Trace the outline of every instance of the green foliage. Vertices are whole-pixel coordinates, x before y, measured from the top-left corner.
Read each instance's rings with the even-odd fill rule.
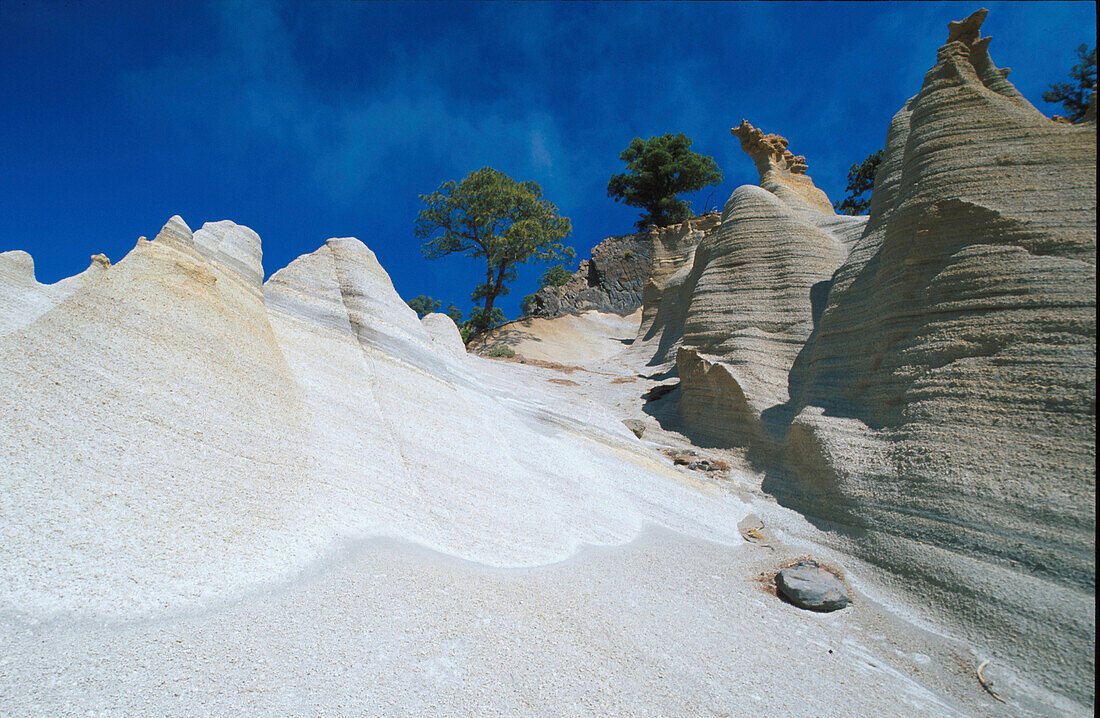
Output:
[[[572,277],[572,273],[566,266],[560,265],[553,265],[546,270],[541,277],[539,283],[539,287],[548,287],[546,286],[559,287],[564,286]]]
[[[630,250],[626,250],[623,254],[623,259],[626,260],[630,260],[634,257],[634,253]]]
[[[474,327],[469,319],[464,318],[463,312],[452,302],[448,306],[445,313],[455,324],[459,329],[463,342],[467,342],[474,332]],[[439,310],[442,306],[442,301],[432,299],[430,296],[419,295],[406,303],[422,318],[428,314]],[[493,326],[503,322],[503,313],[497,308],[496,313],[497,321]],[[481,311],[476,307],[474,313]]]
[[[481,333],[504,323],[506,319],[503,310],[498,307],[493,307],[487,314],[485,309],[481,307],[474,307],[471,311],[469,317],[462,325],[469,329],[474,333]]]
[[[500,171],[487,167],[469,174],[460,182],[446,181],[432,194],[419,196],[426,206],[418,213],[414,232],[425,242],[421,249],[427,258],[433,259],[455,254],[484,259],[486,264],[485,281],[476,287],[470,299],[483,305],[474,310],[466,322],[475,333],[481,333],[504,320],[502,311],[494,306],[497,298],[508,293],[508,284],[516,279],[518,265],[534,259],[546,262],[557,262],[574,258],[574,250],[560,242],[572,232],[569,219],[561,216],[554,204],[542,198],[541,188],[534,182],[517,182]]]
[[[1074,83],[1053,83],[1049,85],[1050,89],[1042,94],[1042,99],[1049,103],[1061,103],[1067,119],[1074,123],[1083,118],[1088,108],[1090,95],[1096,88],[1097,63],[1096,46],[1090,50],[1087,44],[1082,44],[1075,51],[1079,61],[1070,71],[1069,75]]]
[[[662,227],[683,221],[691,217],[691,208],[688,202],[678,199],[678,195],[721,183],[722,175],[712,157],[701,155],[690,150],[692,140],[681,133],[669,134],[644,140],[636,136],[619,158],[627,163],[627,173],[613,175],[608,183],[607,196],[642,209],[646,212],[636,224],[639,231],[652,224]]]
[[[490,349],[485,355],[486,356],[494,358],[515,358],[515,351],[506,345],[499,345]]]
[[[446,315],[451,318],[454,323],[461,328],[464,322],[463,312],[452,303],[450,303],[446,311]]]
[[[852,165],[848,174],[847,196],[841,201],[834,202],[834,208],[838,213],[852,215],[866,214],[870,205],[870,194],[873,189],[875,177],[883,158],[884,151],[880,150],[868,156],[861,164]]]
[[[445,313],[455,324],[458,328],[463,342],[466,344],[473,333],[473,330],[468,321],[464,317],[463,313],[453,302],[449,304]]]
[[[442,301],[432,299],[432,297],[424,295],[419,295],[413,299],[407,301],[408,306],[414,310],[417,314],[421,318],[430,313],[437,311],[442,305]]]
[[[521,302],[521,310],[524,315],[527,316],[531,315],[537,308],[537,298],[535,294],[529,294],[525,296]]]

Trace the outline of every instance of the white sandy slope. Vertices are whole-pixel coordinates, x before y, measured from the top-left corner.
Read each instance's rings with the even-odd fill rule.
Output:
[[[252,231],[221,221],[194,234],[175,217],[152,243],[142,240],[121,262],[85,282],[32,322],[0,338],[0,424],[0,494],[3,498],[0,605],[33,615],[67,612],[125,615],[181,606],[289,575],[349,539],[379,534],[408,540],[452,556],[493,566],[533,566],[562,560],[586,545],[628,543],[648,523],[726,542],[739,542],[735,527],[745,510],[741,503],[683,485],[683,479],[639,446],[618,420],[579,405],[560,410],[558,398],[486,376],[439,331],[429,332],[399,297],[371,252],[356,239],[335,239],[276,273],[262,288],[258,239]]]
[[[845,561],[805,540],[814,531],[797,517],[739,487],[676,469],[656,449],[627,432],[620,419],[644,385],[580,370],[573,383],[552,369],[468,357],[445,317],[415,319],[369,250],[356,239],[334,239],[275,274],[262,287],[258,238],[248,229],[220,221],[194,233],[174,217],[152,243],[142,240],[121,262],[52,291],[27,278],[25,259],[17,282],[5,280],[6,307],[34,306],[35,316],[0,338],[0,600],[0,715],[747,715],[999,715],[1002,710],[972,676],[982,653],[902,620],[876,602],[884,595],[849,563],[857,603],[839,614],[813,615],[778,601],[759,579],[801,552]],[[767,545],[744,543],[737,527],[751,506],[770,526]],[[986,669],[1012,697],[1014,674],[997,665]]]
[[[589,310],[576,315],[570,314],[552,318],[524,317],[503,325],[472,341],[469,349],[471,353],[484,354],[498,347],[507,347],[523,358],[574,365],[584,365],[602,362],[621,353],[634,342],[642,316],[640,310],[628,316]]]
[[[898,645],[894,626],[875,619],[871,605],[825,615],[808,613],[776,600],[752,580],[752,559],[771,559],[767,548],[736,549],[651,530],[627,546],[585,551],[566,562],[533,569],[489,569],[384,538],[353,544],[293,581],[199,613],[117,624],[86,620],[18,624],[0,612],[0,646],[10,649],[0,660],[0,694],[19,715],[184,716],[197,715],[348,716],[734,716],[764,714],[787,716],[965,716],[957,696],[937,694],[921,683],[950,672],[954,664],[938,655],[935,636],[919,634]],[[956,691],[981,699],[980,688],[953,675]]]

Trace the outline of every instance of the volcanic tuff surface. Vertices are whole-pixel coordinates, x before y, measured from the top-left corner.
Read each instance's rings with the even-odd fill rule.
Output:
[[[98,254],[87,271],[51,286],[37,283],[29,254],[0,253],[0,694],[15,714],[302,714],[345,710],[373,714],[623,714],[1090,715],[1094,698],[1095,586],[1095,107],[1080,125],[1052,122],[1027,103],[993,64],[979,32],[984,10],[952,26],[924,85],[892,121],[868,219],[838,216],[784,140],[743,123],[732,131],[760,170],[760,186],[737,188],[721,213],[663,230],[605,241],[554,301],[562,316],[511,322],[478,346],[515,345],[529,360],[495,361],[467,354],[453,322],[437,313],[417,321],[367,247],[353,238],[331,239],[263,281],[260,238],[246,227],[222,220],[193,232],[176,216],[114,266]],[[772,576],[810,554],[841,576],[853,604],[828,616],[803,612],[775,598]]]
[[[805,160],[786,151],[786,141],[743,124],[734,130],[760,170],[762,188],[742,187],[728,200],[719,230],[699,246],[693,268],[656,303],[667,316],[683,312],[679,410],[686,432],[698,442],[739,449],[765,477],[764,489],[832,533],[837,543],[890,569],[905,584],[947,610],[961,628],[993,646],[1054,688],[1091,703],[1095,625],[1095,306],[1096,112],[1077,126],[1052,121],[1026,102],[989,58],[989,38],[979,38],[984,11],[953,25],[922,88],[892,121],[867,225],[838,223],[805,175]]]
[[[708,538],[727,538],[741,508],[680,487],[618,421],[581,404],[562,409],[562,399],[528,390],[521,395],[470,368],[456,333],[431,316],[422,323],[402,301],[370,251],[356,239],[334,239],[260,283],[258,238],[252,231],[228,222],[209,224],[195,234],[176,216],[152,242],[143,239],[119,264],[52,289],[32,286],[23,303],[44,314],[0,339],[0,392],[6,397],[0,445],[0,492],[5,498],[5,568],[0,574],[0,596],[32,614],[60,611],[111,612],[123,605],[150,610],[178,605],[286,574],[343,536],[383,532],[489,565],[531,565],[563,559],[585,543],[623,543],[650,521]]]
[[[1090,701],[1093,669],[1095,564],[1096,119],[1073,125],[1053,122],[1028,103],[989,59],[989,37],[980,39],[981,11],[953,27],[921,89],[893,119],[874,193],[869,226],[837,273],[818,326],[791,373],[791,413],[796,414],[787,449],[792,460],[818,477],[810,488],[802,477],[772,481],[777,496],[851,535],[856,548],[916,582],[959,616],[960,620],[1054,686]]]
[[[683,389],[679,412],[698,441],[753,448],[767,440],[764,412],[787,401],[787,374],[814,326],[814,301],[822,302],[829,280],[847,254],[848,246],[862,231],[866,218],[834,215],[828,200],[805,173],[805,158],[791,156],[785,138],[764,134],[745,122],[733,130],[760,168],[762,187],[739,187],[725,204],[720,228],[701,242],[682,289],[677,290],[683,303],[682,340],[676,358]]]
[[[814,694],[799,701],[800,710],[888,713],[892,705],[916,715],[951,715],[978,695],[942,672],[916,677],[927,657],[953,647],[914,636],[901,618],[865,602],[827,626],[770,596],[761,582],[779,558],[810,549],[808,529],[761,505],[770,527],[768,546],[747,545],[738,533],[753,497],[729,482],[683,469],[625,428],[649,383],[625,363],[592,368],[501,363],[464,354],[454,323],[436,314],[418,321],[363,243],[335,238],[261,282],[259,238],[245,227],[219,221],[193,233],[175,216],[152,242],[142,238],[124,259],[49,288],[34,281],[25,255],[8,255],[7,307],[36,316],[0,337],[0,497],[0,647],[0,694],[13,714],[85,715],[89,710],[132,715],[323,713],[339,708],[386,715],[560,713],[582,704],[599,714],[688,713],[743,704],[784,711],[795,685],[775,677],[791,670]],[[862,683],[890,687],[885,694],[844,689]]]
[[[1077,126],[1050,120],[1029,104],[993,63],[979,31],[984,11],[950,26],[949,37],[921,88],[892,121],[868,219],[837,216],[785,139],[743,123],[732,130],[759,170],[761,187],[741,187],[728,199],[718,227],[703,238],[679,270],[647,284],[640,333],[627,354],[661,369],[675,358],[680,385],[646,411],[701,445],[731,449],[739,466],[764,473],[763,489],[828,531],[834,545],[887,568],[898,582],[946,612],[958,629],[989,645],[1055,690],[1091,703],[1095,628],[1095,106]]]

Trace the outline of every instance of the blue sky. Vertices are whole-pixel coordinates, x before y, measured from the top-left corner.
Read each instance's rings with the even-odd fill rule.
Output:
[[[742,119],[789,138],[792,152],[806,155],[814,182],[836,200],[842,196],[848,167],[882,146],[889,119],[916,91],[946,37],[946,23],[972,13],[981,3],[506,3],[30,2],[0,1],[0,250],[23,249],[34,255],[38,280],[50,282],[83,270],[94,252],[120,260],[140,235],[154,236],[169,215],[180,214],[195,230],[205,221],[231,219],[260,233],[267,275],[334,236],[357,236],[375,251],[403,298],[427,293],[469,309],[468,295],[481,274],[477,264],[457,258],[424,260],[412,228],[421,195],[484,165],[535,182],[572,222],[579,258],[605,236],[629,233],[639,211],[606,198],[606,182],[624,167],[618,156],[632,138],[681,131],[694,139],[694,150],[713,156],[726,176],[720,188],[696,196],[695,208],[720,206],[737,186],[758,181],[755,169],[728,131]],[[1039,98],[1049,83],[1066,80],[1078,44],[1096,42],[1095,3],[993,3],[982,31],[994,37],[990,53],[1024,95],[1049,115],[1060,111]],[[524,270],[503,307],[514,318],[521,296],[534,290],[541,266]]]

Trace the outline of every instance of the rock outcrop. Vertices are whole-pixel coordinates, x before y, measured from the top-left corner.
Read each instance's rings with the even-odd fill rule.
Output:
[[[653,227],[644,232],[607,238],[593,248],[591,260],[582,260],[570,280],[561,287],[545,287],[536,292],[529,315],[548,318],[591,311],[618,314],[623,317],[632,314],[642,306],[644,287],[653,278],[667,276],[689,259],[691,251],[701,238],[718,225],[718,212],[712,212],[666,228]]]
[[[695,259],[696,249],[702,241],[720,229],[721,221],[719,214],[704,215],[705,222],[695,221],[680,224],[661,231],[651,230],[658,240],[650,275],[642,290],[642,318],[637,337],[629,353],[638,358],[647,359],[650,365],[659,365],[672,361],[681,342],[684,316],[690,297],[690,288],[687,284]]]
[[[263,285],[260,240],[250,229],[228,222],[211,223],[194,233],[175,216],[152,242],[143,239],[116,265],[96,262],[88,273],[47,288],[35,283],[28,255],[6,252],[0,259],[5,334],[0,335],[0,532],[0,608],[33,617],[61,614],[132,616],[182,608],[286,577],[337,549],[350,537],[383,536],[403,538],[454,556],[491,565],[538,565],[561,560],[587,544],[627,543],[652,522],[691,535],[734,541],[742,504],[685,487],[669,465],[643,448],[617,416],[552,393],[554,384],[517,385],[507,366],[467,356],[450,318],[430,315],[422,321],[400,298],[370,250],[354,238],[333,239],[272,275]]]
[[[766,486],[784,501],[853,537],[858,551],[896,572],[955,615],[959,623],[1056,689],[1083,699],[1093,671],[1095,564],[1095,375],[1096,120],[1076,125],[1053,122],[1029,104],[994,65],[979,31],[985,10],[952,27],[920,92],[893,118],[872,201],[869,226],[835,277],[817,329],[790,374],[793,424],[786,450],[798,469]]]
[[[1095,635],[1095,375],[1096,128],[1094,115],[1077,126],[1050,120],[1028,103],[993,63],[979,31],[985,10],[949,27],[949,36],[921,89],[892,119],[866,228],[840,223],[783,140],[743,124],[734,130],[758,165],[763,188],[739,188],[727,203],[720,230],[701,244],[679,300],[689,298],[677,362],[682,383],[680,412],[697,441],[745,450],[749,462],[766,473],[763,488],[828,531],[838,545],[878,565],[966,634],[1055,691],[1090,705]]]
[[[30,324],[71,294],[86,282],[97,276],[111,264],[103,254],[94,255],[88,268],[83,272],[50,285],[40,284],[35,278],[33,259],[27,252],[16,250],[0,253],[0,336]]]
[[[760,175],[760,186],[784,200],[786,204],[799,209],[809,208],[824,214],[834,214],[833,206],[823,191],[817,188],[806,173],[808,167],[805,156],[795,156],[788,148],[788,140],[776,134],[766,134],[743,119],[739,126],[731,129],[731,133],[739,138],[742,149],[752,158]]]
[[[0,338],[0,426],[0,492],[4,497],[4,552],[0,556],[0,593],[4,606],[33,614],[118,604],[149,607],[204,598],[228,576],[249,582],[271,574],[266,562],[276,538],[293,531],[295,508],[311,490],[309,460],[298,439],[306,434],[301,397],[270,326],[259,283],[248,282],[236,269],[206,258],[195,246],[189,227],[174,216],[154,241],[141,240],[121,261],[81,284],[34,321]]]
[[[819,311],[831,277],[847,255],[847,246],[861,231],[866,218],[834,215],[828,199],[806,174],[805,158],[792,156],[783,137],[765,134],[743,121],[734,131],[760,171],[762,187],[744,186],[737,189],[726,203],[719,228],[699,243],[690,272],[670,282],[649,312],[668,316],[656,358],[667,359],[671,347],[679,345],[675,357],[683,389],[678,410],[694,440],[702,443],[761,451],[774,443],[783,416],[770,410],[787,402],[787,374],[814,326],[815,302]]]

